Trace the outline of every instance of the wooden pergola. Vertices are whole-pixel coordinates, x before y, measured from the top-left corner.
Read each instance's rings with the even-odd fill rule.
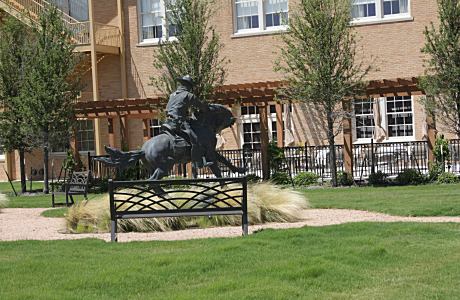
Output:
[[[113,118],[120,117],[121,123],[130,118],[142,119],[144,126],[144,140],[149,139],[149,120],[165,107],[166,101],[164,97],[156,95],[148,98],[136,99],[131,98],[82,102],[78,102],[76,106],[76,117],[94,119],[107,118],[109,122],[109,143],[114,145]],[[277,89],[286,85],[284,81],[268,81],[262,82],[225,85],[216,89],[211,102],[218,103],[230,106],[237,105],[255,105],[260,107],[259,111],[261,138],[261,144],[263,160],[263,171],[264,177],[268,177],[269,173],[268,164],[268,149],[269,137],[267,104],[276,100]],[[417,78],[400,78],[389,80],[370,80],[362,98],[368,98],[417,95],[423,94],[423,90],[419,88]],[[349,118],[343,121],[344,150],[345,170],[350,172],[353,168],[352,141],[352,122]],[[278,146],[284,146],[282,106],[279,102],[275,103],[277,119]],[[345,100],[342,104],[345,110],[351,111],[351,101]],[[127,138],[127,132],[122,133],[122,138]]]

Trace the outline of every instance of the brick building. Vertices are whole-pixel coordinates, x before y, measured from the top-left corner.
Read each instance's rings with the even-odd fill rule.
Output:
[[[56,4],[64,11],[71,26],[80,28],[76,33],[78,43],[77,50],[87,54],[87,71],[84,76],[86,87],[79,99],[82,103],[76,144],[81,153],[104,154],[103,145],[109,145],[121,148],[122,144],[131,149],[138,149],[145,140],[158,133],[159,123],[158,114],[145,104],[156,99],[158,93],[150,83],[150,77],[155,75],[152,64],[159,40],[167,35],[164,0],[55,0]],[[240,119],[233,128],[224,132],[224,149],[258,148],[264,136],[277,141],[279,145],[322,145],[326,143],[321,121],[313,107],[297,103],[283,106],[273,102],[273,91],[282,79],[282,75],[273,71],[273,63],[281,46],[280,33],[288,29],[281,21],[295,9],[297,0],[216,0],[217,10],[212,21],[224,45],[222,55],[229,59],[228,74],[223,90],[234,113]],[[378,109],[381,121],[380,125],[387,134],[382,143],[420,141],[428,138],[429,133],[426,114],[419,100],[422,95],[416,84],[416,78],[424,73],[423,61],[424,57],[420,50],[424,44],[423,29],[432,22],[437,22],[436,0],[354,0],[352,6],[353,20],[351,24],[356,30],[363,53],[362,61],[373,62],[373,69],[369,75],[368,100],[355,101],[352,107],[356,116],[344,126],[345,131],[337,136],[337,144],[354,144],[369,143],[375,127],[374,116]],[[0,0],[0,9],[15,16],[21,9],[30,9],[33,1],[17,0]],[[11,153],[1,156],[14,179],[19,176],[17,155]],[[26,167],[38,170],[42,169],[42,154],[37,151],[26,156]],[[63,156],[58,148],[52,155],[57,169]],[[144,108],[131,109],[136,113],[126,111],[126,103],[138,104]],[[438,125],[438,130],[453,138],[443,127]],[[112,111],[97,108],[108,107],[120,106]],[[2,168],[0,168],[0,179],[5,179]]]

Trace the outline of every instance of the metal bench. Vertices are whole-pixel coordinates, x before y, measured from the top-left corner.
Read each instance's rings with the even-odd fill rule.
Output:
[[[245,176],[241,178],[199,179],[140,181],[117,181],[109,180],[111,227],[111,241],[117,241],[117,221],[122,219],[139,218],[178,217],[203,216],[232,215],[240,215],[242,219],[242,227],[243,235],[248,235],[247,194],[247,181]]]
[[[65,180],[61,185],[52,184],[52,207],[55,207],[57,205],[64,205],[69,206],[75,203],[73,196],[78,195],[83,195],[87,201],[88,186],[89,182],[90,172],[86,171],[84,172],[73,172],[71,175],[69,180]],[[65,202],[56,202],[56,196],[65,194]]]

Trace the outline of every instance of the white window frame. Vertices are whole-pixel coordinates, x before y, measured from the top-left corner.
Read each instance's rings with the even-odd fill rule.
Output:
[[[358,138],[358,134],[357,117],[355,107],[355,102],[353,105],[354,119],[353,117],[354,125],[353,123],[354,129],[354,134],[356,138],[356,141],[370,142],[372,138]],[[371,111],[372,111],[371,115],[373,116],[373,103],[375,99],[366,99],[371,102]],[[379,105],[381,105],[381,103],[379,100]],[[382,108],[382,107],[383,106],[379,107]],[[382,111],[382,110],[383,109],[379,110]],[[358,100],[361,101],[363,100]],[[363,115],[365,114],[360,114]],[[374,125],[375,127],[375,124]]]
[[[178,39],[175,36],[169,37],[169,31],[168,24],[166,18],[167,11],[166,9],[165,0],[160,0],[160,6],[162,22],[162,38],[143,39],[143,35],[142,6],[141,0],[137,0],[138,25],[138,38],[140,46],[147,45],[158,44],[160,41],[165,40],[173,41]]]
[[[77,120],[77,122],[86,121],[91,121],[93,125],[92,132],[92,139],[94,147],[94,149],[86,150],[82,150],[76,149],[79,151],[77,152],[85,153],[89,152],[91,153],[95,153],[96,149],[96,141],[95,128],[95,124],[94,120],[90,119],[79,119],[81,120]],[[77,140],[77,148],[79,148],[82,144],[80,140],[78,140],[78,135],[80,131],[78,126],[77,131],[77,136],[75,137]],[[89,132],[91,130],[84,130]],[[87,140],[85,141],[89,141],[91,140]]]
[[[247,123],[260,123],[260,114],[256,113],[257,114],[245,114],[247,115],[240,114],[241,126],[240,133],[240,143],[239,147],[242,148],[245,143],[244,140],[244,124]],[[278,142],[273,140],[273,132],[277,130],[277,127],[273,128],[273,126],[272,122],[277,122],[277,118],[276,113],[271,113],[270,110],[270,106],[272,105],[276,105],[273,103],[268,105],[267,106],[267,112],[268,130],[269,142]],[[256,107],[255,105],[251,105],[251,106],[247,106],[245,107],[249,107],[253,106]],[[283,124],[284,122],[284,113],[283,115]],[[241,112],[241,107],[244,107],[242,106],[241,105],[240,110]],[[258,108],[261,109],[261,107]]]
[[[388,124],[387,102],[386,97],[382,97],[378,98],[380,109],[382,121],[382,126],[387,133],[388,138],[383,141],[383,143],[387,142],[391,143],[392,142],[406,142],[415,141],[415,117],[414,102],[414,98],[415,97],[411,96],[411,102],[412,124],[412,136],[407,136],[389,137]],[[353,135],[354,144],[364,144],[371,143],[371,138],[357,138],[356,121],[356,117],[353,117],[353,121],[352,125],[354,130],[352,131]],[[354,111],[354,104],[353,106],[353,113]]]
[[[253,0],[253,2],[258,2],[258,8],[259,28],[243,29],[238,30],[237,23],[237,13],[236,2],[242,1],[244,0],[232,0],[233,12],[234,34],[235,36],[242,35],[262,33],[267,33],[278,32],[282,30],[287,30],[288,26],[287,24],[275,26],[266,27],[266,21],[265,17],[266,11],[266,4],[265,4],[267,0]],[[286,13],[287,13],[289,19],[289,0],[286,0],[288,8]]]
[[[412,95],[411,98],[411,109],[410,113],[412,114],[412,124],[411,122],[412,130],[412,135],[410,136],[404,136],[390,137],[388,138],[388,142],[393,142],[410,141],[414,141],[415,139],[415,127],[414,120],[415,122],[414,111],[414,100]],[[388,118],[389,114],[398,114],[398,112],[394,113],[388,113],[387,110],[387,101],[385,97],[385,108],[384,112],[385,116],[384,118],[387,132],[388,137],[389,135],[389,125]],[[404,113],[409,113],[407,112],[401,112]]]
[[[375,23],[393,22],[398,21],[404,21],[413,20],[413,17],[411,15],[411,0],[406,0],[408,1],[407,8],[407,12],[403,13],[388,15],[384,15],[383,4],[384,0],[375,0],[376,8],[376,16],[369,17],[353,18],[351,22],[352,25],[365,25]]]

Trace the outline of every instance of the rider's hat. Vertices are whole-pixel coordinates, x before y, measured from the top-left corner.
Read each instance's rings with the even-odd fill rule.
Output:
[[[178,81],[183,84],[190,86],[193,86],[194,83],[192,77],[189,75],[185,75],[185,76],[177,78],[175,79]]]

